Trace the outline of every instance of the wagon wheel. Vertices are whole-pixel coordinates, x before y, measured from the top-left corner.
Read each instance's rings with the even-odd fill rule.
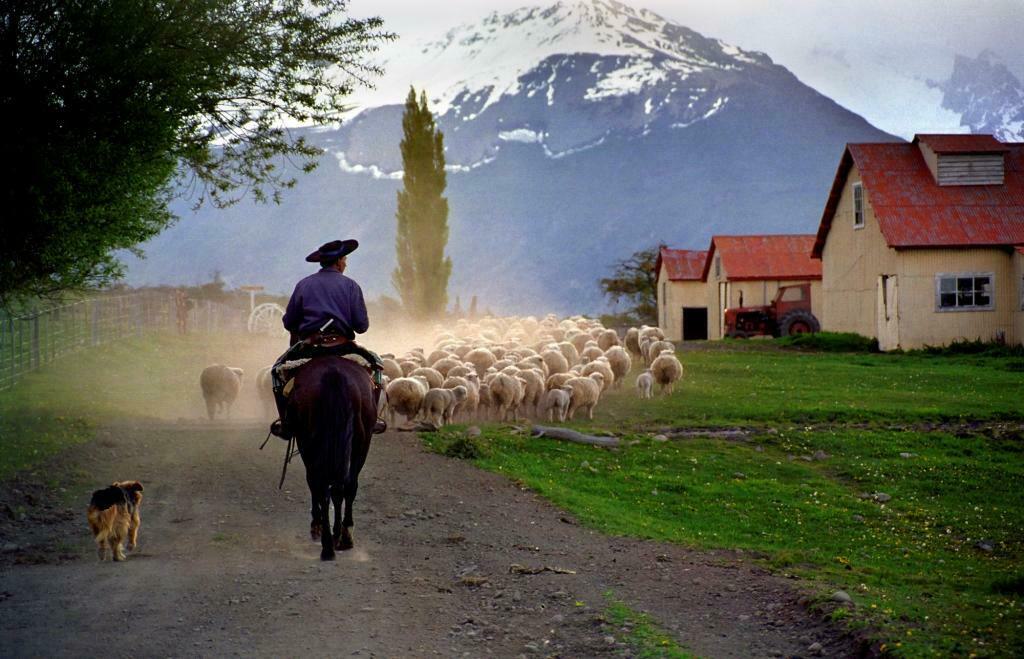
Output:
[[[286,332],[283,326],[282,319],[285,311],[276,303],[264,303],[255,307],[250,314],[248,321],[248,331],[251,333],[265,334],[271,336],[285,336]]]
[[[787,336],[797,334],[814,333],[820,331],[820,324],[813,314],[805,310],[797,310],[789,313],[782,317],[779,323],[779,331],[781,336]]]

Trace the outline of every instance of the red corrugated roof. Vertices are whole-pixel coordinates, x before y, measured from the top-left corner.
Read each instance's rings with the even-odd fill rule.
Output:
[[[721,256],[723,270],[729,280],[755,280],[822,279],[822,263],[811,258],[811,251],[815,241],[815,235],[753,235],[749,236],[713,236],[702,277],[706,281],[716,253]]]
[[[997,140],[992,135],[952,134],[916,134],[914,142],[921,141],[928,145],[936,153],[993,153],[1004,152],[1008,150],[1005,144]]]
[[[856,164],[870,204],[888,245],[894,248],[1008,246],[1024,243],[1024,143],[1001,144],[1006,149],[1004,185],[940,186],[936,184],[916,144],[878,143],[874,144],[848,144],[841,159],[820,224],[812,254],[819,259],[849,171]],[[970,136],[946,136],[956,138]]]
[[[655,278],[659,278],[663,263],[667,272],[667,276],[670,281],[691,280],[701,280],[707,254],[707,251],[673,249],[662,247],[659,252],[655,266]]]

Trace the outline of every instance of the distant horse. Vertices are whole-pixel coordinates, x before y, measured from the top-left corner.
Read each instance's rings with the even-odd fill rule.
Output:
[[[299,451],[306,469],[306,478],[312,499],[310,536],[322,544],[321,560],[335,560],[335,550],[352,549],[353,505],[358,486],[358,476],[366,460],[377,414],[373,401],[371,380],[366,369],[353,361],[332,354],[314,358],[298,370],[288,402],[287,418],[295,434]],[[335,510],[333,535],[329,517],[329,504],[333,501]]]

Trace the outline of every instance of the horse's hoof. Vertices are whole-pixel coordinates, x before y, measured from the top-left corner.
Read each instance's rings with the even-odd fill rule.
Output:
[[[336,557],[333,550],[324,549],[321,553],[321,561],[334,561]]]
[[[336,548],[343,551],[352,549],[354,545],[352,536],[348,533],[346,528],[346,530],[336,544]]]

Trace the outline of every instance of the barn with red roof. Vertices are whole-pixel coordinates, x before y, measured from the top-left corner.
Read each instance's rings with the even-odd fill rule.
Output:
[[[727,308],[769,305],[773,301],[779,288],[783,286],[811,283],[811,312],[820,319],[822,299],[821,282],[822,275],[821,262],[810,257],[815,240],[815,235],[748,235],[744,236],[713,236],[704,265],[702,278],[705,283],[709,313],[708,339],[720,339],[725,333],[724,319]]]
[[[670,341],[694,340],[707,339],[707,327],[708,309],[706,288],[702,278],[707,251],[675,249],[661,247],[655,263],[655,272],[659,326]]]
[[[918,135],[909,143],[849,144],[843,152],[813,246],[813,256],[821,261],[824,302],[821,320],[825,330],[854,332],[878,338],[882,350],[947,344],[956,340],[990,340],[1022,343],[1024,334],[1024,143],[1002,143],[989,135]]]

